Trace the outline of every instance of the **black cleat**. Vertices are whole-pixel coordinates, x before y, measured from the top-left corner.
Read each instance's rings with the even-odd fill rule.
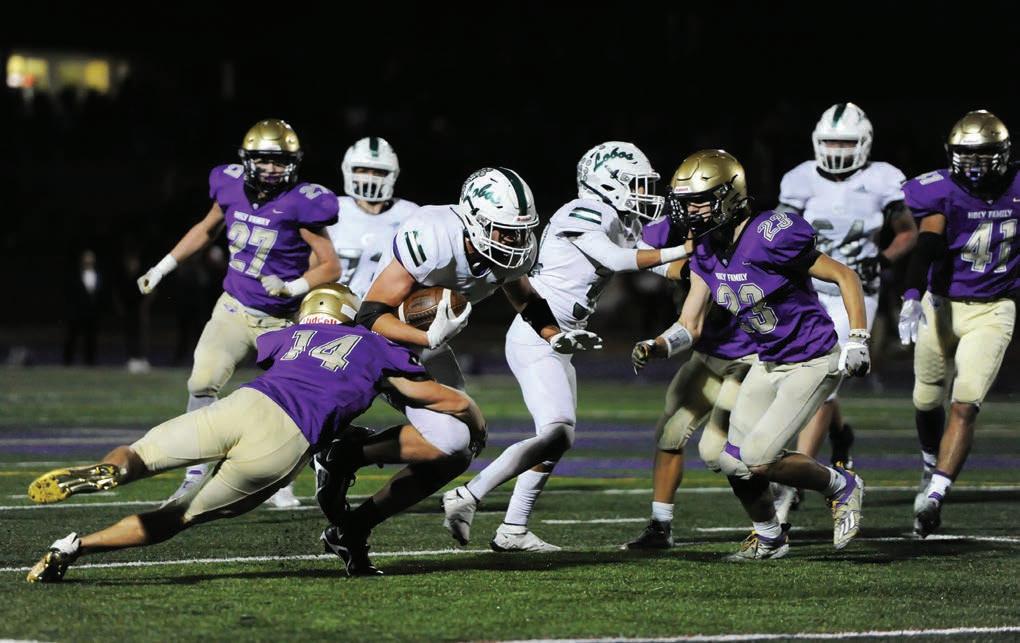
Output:
[[[368,555],[369,546],[367,542],[367,534],[362,538],[355,538],[342,532],[339,527],[332,525],[324,530],[320,537],[324,545],[325,553],[337,555],[343,562],[348,576],[380,576],[384,573],[373,565]]]
[[[641,534],[635,539],[622,545],[620,549],[627,550],[652,549],[667,549],[673,547],[674,541],[671,532],[671,523],[652,519],[646,526]]]
[[[370,429],[352,425],[345,430],[343,434],[324,449],[313,456],[310,464],[315,472],[316,480],[316,490],[315,495],[317,502],[329,521],[335,525],[341,524],[349,507],[346,494],[356,481],[355,468],[348,457],[346,451],[363,442],[366,437],[372,434]]]
[[[829,436],[831,447],[831,456],[830,463],[834,466],[839,465],[847,469],[853,469],[853,460],[850,450],[854,443],[855,437],[852,427],[848,423],[844,423],[841,429],[834,431],[832,426],[829,427]]]

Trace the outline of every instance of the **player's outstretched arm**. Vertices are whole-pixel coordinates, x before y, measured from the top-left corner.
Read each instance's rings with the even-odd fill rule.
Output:
[[[396,309],[408,296],[416,284],[414,277],[397,261],[392,261],[376,278],[364,298],[356,319],[357,323],[395,342],[426,347],[430,347],[428,333],[403,322],[395,314]]]
[[[216,237],[222,228],[224,220],[224,215],[218,203],[214,202],[206,215],[199,222],[192,226],[165,257],[136,281],[142,294],[149,294],[164,277],[175,269],[178,264],[202,249]]]
[[[453,416],[465,424],[471,433],[473,442],[484,444],[486,432],[486,421],[479,408],[472,398],[463,392],[432,380],[416,381],[399,377],[388,377],[388,381],[407,401],[410,405]]]
[[[612,242],[604,232],[586,232],[570,239],[574,245],[586,255],[615,272],[633,271],[650,268],[682,259],[689,254],[684,246],[658,249],[641,249],[623,248]]]
[[[654,339],[645,340],[637,343],[632,350],[632,363],[635,373],[639,372],[651,358],[669,358],[692,347],[701,334],[704,320],[710,304],[711,290],[702,278],[691,271],[691,287],[683,306],[679,320]]]

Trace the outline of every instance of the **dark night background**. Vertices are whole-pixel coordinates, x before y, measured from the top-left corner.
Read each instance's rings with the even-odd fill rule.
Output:
[[[874,159],[893,162],[909,176],[944,165],[943,140],[954,121],[970,109],[986,108],[1019,129],[1017,23],[1009,19],[1009,3],[760,3],[748,4],[445,4],[305,5],[298,4],[147,7],[145,16],[119,13],[112,8],[36,4],[34,10],[8,14],[0,27],[0,51],[5,62],[12,52],[77,52],[123,60],[130,70],[116,93],[25,94],[0,85],[0,115],[3,119],[4,232],[0,241],[0,268],[7,290],[0,316],[0,358],[14,345],[27,345],[38,361],[56,360],[67,306],[60,294],[83,249],[93,249],[111,291],[99,361],[121,360],[117,319],[135,277],[126,259],[136,255],[142,271],[161,257],[208,208],[207,175],[211,166],[234,161],[243,132],[261,117],[282,117],[294,126],[306,151],[300,177],[341,191],[338,164],[345,147],[363,135],[385,136],[397,149],[402,167],[397,193],[420,203],[453,203],[468,172],[494,163],[515,168],[530,184],[544,218],[575,194],[574,167],[581,153],[597,142],[616,138],[638,143],[666,180],[685,155],[702,147],[723,147],[743,160],[760,206],[774,206],[781,174],[813,155],[809,136],[821,112],[834,102],[853,100],[867,112],[875,127]],[[196,289],[218,291],[217,267],[197,264],[166,279],[151,304],[153,362],[166,363],[175,359],[175,315],[187,307],[204,323],[211,300]],[[619,343],[628,346],[649,323],[614,317],[598,323],[619,325]],[[504,323],[502,302],[492,302],[478,317]]]

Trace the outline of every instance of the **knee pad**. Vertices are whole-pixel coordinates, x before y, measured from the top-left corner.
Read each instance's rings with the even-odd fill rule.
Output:
[[[682,449],[697,428],[697,420],[688,408],[682,407],[675,412],[666,422],[658,439],[657,447],[661,450],[669,451]]]
[[[752,475],[749,469],[742,460],[741,449],[727,442],[719,457],[718,464],[719,462],[720,471],[730,478],[737,478],[745,480],[751,479]]]
[[[548,440],[550,444],[563,450],[560,452],[565,452],[573,446],[575,439],[575,428],[573,422],[563,420],[559,420],[545,425],[539,428],[538,435]]]
[[[913,391],[912,398],[913,403],[916,409],[922,411],[929,411],[941,406],[943,402],[945,394],[945,388],[942,382],[934,384],[926,383],[916,380]]]

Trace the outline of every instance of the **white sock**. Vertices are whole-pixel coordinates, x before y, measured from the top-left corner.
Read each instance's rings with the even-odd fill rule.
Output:
[[[941,472],[935,472],[926,490],[926,496],[935,499],[941,504],[952,484],[952,480],[948,476]]]
[[[922,450],[921,454],[924,468],[928,471],[932,471],[936,468],[937,462],[937,454],[931,453],[926,452]]]
[[[847,484],[845,477],[833,468],[829,467],[826,467],[830,474],[830,479],[829,484],[823,492],[827,498],[833,496],[843,490]]]
[[[674,515],[674,504],[652,501],[652,518],[657,521],[671,523]]]
[[[520,474],[517,478],[513,493],[509,502],[504,523],[511,525],[527,525],[533,507],[538,497],[545,485],[549,477],[550,473],[542,473],[529,470]]]
[[[753,521],[753,527],[755,532],[760,536],[774,539],[780,537],[782,533],[781,526],[777,518],[773,517],[770,521],[760,522]]]
[[[194,411],[209,406],[219,399],[215,396],[197,396],[189,394],[187,405],[187,412]]]
[[[193,478],[205,476],[209,467],[209,463],[200,463],[198,464],[194,464],[188,467],[186,471],[186,478]]]
[[[535,466],[552,458],[557,458],[562,454],[561,449],[554,453],[551,444],[560,441],[551,433],[545,433],[516,443],[507,448],[492,462],[465,485],[474,497],[480,500],[493,489],[516,476],[518,480],[517,486],[520,486],[520,475]]]

